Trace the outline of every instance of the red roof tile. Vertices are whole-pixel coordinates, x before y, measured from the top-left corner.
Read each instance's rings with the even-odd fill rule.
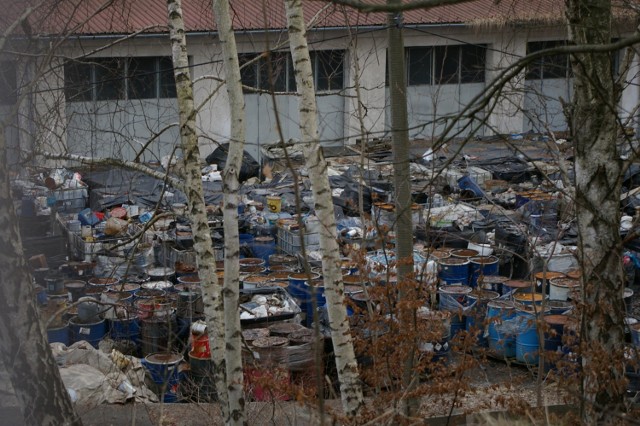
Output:
[[[167,30],[166,2],[162,0],[89,0],[46,0],[28,20],[33,33],[56,34],[121,34],[144,30],[148,32],[163,32]],[[453,5],[440,7],[428,10],[413,10],[404,13],[404,24],[433,24],[438,25],[477,22],[494,22],[501,23],[511,20],[521,21],[562,19],[564,2],[559,0],[475,0]],[[232,0],[233,22],[237,30],[282,29],[286,27],[283,0]],[[319,13],[316,26],[323,28],[345,26],[345,15],[351,25],[386,25],[385,13],[363,13],[321,0],[304,0],[306,21]],[[183,0],[183,9],[187,30],[191,32],[216,30],[212,14],[212,0]],[[0,26],[6,29],[27,5],[42,3],[37,0],[0,0],[3,13],[0,17]],[[386,0],[365,0],[381,4]],[[106,2],[109,6],[103,7]]]

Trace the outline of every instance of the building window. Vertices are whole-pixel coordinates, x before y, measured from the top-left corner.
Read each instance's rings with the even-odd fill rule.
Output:
[[[432,84],[432,80],[433,48],[429,47],[416,47],[407,49],[407,77],[408,85],[425,85]]]
[[[261,58],[248,65],[244,65],[255,59],[256,54],[239,54],[239,59],[241,67],[241,77],[242,83],[245,87],[254,88],[258,90],[272,90],[278,92],[292,92],[296,90],[296,86],[292,60],[290,54],[283,52],[272,52],[268,58]],[[329,51],[317,51],[311,52],[312,69],[314,77],[314,83],[317,91],[336,91],[344,88],[344,51],[333,50]]]
[[[67,100],[72,102],[105,100],[136,99],[176,98],[176,91],[171,57],[136,57],[134,58],[99,58],[82,61],[68,61],[65,65],[65,95]]]
[[[96,100],[113,100],[124,99],[125,79],[123,78],[125,70],[124,59],[120,58],[100,58],[93,61],[96,89]]]
[[[317,91],[334,91],[344,89],[344,51],[340,50],[328,50],[326,51],[318,51],[312,52],[311,57],[314,73],[315,86]]]
[[[559,54],[557,55],[550,55],[541,57],[529,63],[527,67],[526,79],[530,80],[535,79],[545,79],[568,78],[570,74],[569,54]],[[567,45],[565,41],[543,41],[541,42],[529,42],[527,45],[527,54],[534,53],[543,50]]]
[[[17,81],[16,64],[12,61],[0,61],[0,105],[14,105],[17,101]]]
[[[90,101],[93,99],[93,87],[92,82],[93,80],[92,65],[88,63],[78,62],[75,61],[71,62],[68,61],[65,65],[64,73],[65,87],[65,96],[67,101],[77,101],[75,102]]]
[[[450,84],[467,83],[479,83],[485,81],[486,45],[456,45],[454,46],[420,47],[413,47],[407,48],[407,77],[408,85]]]

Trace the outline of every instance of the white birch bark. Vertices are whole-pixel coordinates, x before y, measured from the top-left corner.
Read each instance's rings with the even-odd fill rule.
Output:
[[[291,54],[293,59],[297,90],[300,96],[300,125],[305,159],[312,185],[316,214],[321,224],[320,235],[320,245],[323,255],[322,269],[332,338],[341,393],[343,409],[348,416],[356,416],[364,404],[351,333],[344,304],[344,292],[340,264],[340,254],[336,234],[336,224],[331,190],[327,173],[327,164],[320,149],[315,94],[310,56],[306,36],[306,28],[303,15],[301,0],[285,0]]]
[[[239,172],[241,168],[245,136],[244,119],[244,99],[236,44],[230,16],[228,0],[213,0],[213,7],[220,43],[222,47],[226,78],[226,86],[229,100],[231,123],[231,137],[228,156],[223,175],[224,209],[225,261],[224,288],[223,293],[226,354],[226,371],[229,407],[228,416],[225,420],[227,424],[237,425],[246,424],[246,418],[244,402],[241,329],[238,311],[239,295],[239,251],[238,206],[240,199],[238,192],[239,188]]]
[[[189,70],[184,23],[181,6],[181,0],[168,0],[168,18],[174,70],[179,108],[181,144],[184,158],[184,167],[185,191],[188,201],[188,213],[191,223],[199,274],[202,288],[204,308],[214,369],[214,381],[224,417],[228,418],[228,403],[225,367],[225,336],[223,324],[223,304],[215,270],[215,260],[210,231],[208,224],[202,186],[196,124],[196,112],[194,106],[192,85]]]
[[[606,424],[622,422],[617,416],[624,411],[624,337],[623,322],[625,315],[623,300],[624,280],[622,266],[622,243],[619,231],[620,217],[620,197],[624,168],[616,144],[621,129],[617,116],[621,90],[614,75],[610,52],[588,52],[572,55],[572,69],[574,76],[574,93],[570,121],[575,148],[576,213],[577,218],[579,258],[582,269],[584,311],[580,331],[583,367],[581,413],[583,424]],[[566,2],[571,41],[578,45],[608,44],[612,37],[612,4],[610,0],[570,0]]]

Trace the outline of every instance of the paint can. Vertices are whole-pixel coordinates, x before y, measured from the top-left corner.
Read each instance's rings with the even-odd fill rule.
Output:
[[[183,318],[193,318],[202,316],[204,312],[204,306],[202,296],[200,293],[193,291],[182,291],[178,293],[176,312],[176,316]]]
[[[191,394],[191,400],[201,403],[206,402],[214,402],[217,398],[217,394],[215,388],[215,384],[213,379],[214,375],[214,364],[210,357],[200,357],[191,352],[189,353],[190,375],[193,387]]]
[[[93,277],[88,280],[89,286],[101,288],[101,291],[105,291],[114,286],[118,285],[120,281],[118,277]]]
[[[537,365],[539,361],[539,342],[537,330],[537,321],[536,312],[532,306],[524,306],[516,309],[516,318],[518,322],[518,333],[516,336],[516,360],[527,365]]]
[[[545,315],[543,318],[546,324],[544,335],[545,367],[546,370],[555,369],[556,363],[563,353],[563,341],[564,326],[568,323],[569,317],[565,315]]]
[[[266,261],[261,258],[252,257],[250,258],[243,258],[239,260],[239,266],[240,272],[247,273],[252,273],[265,272],[266,270],[265,265]]]
[[[65,325],[61,327],[49,328],[47,330],[47,339],[49,343],[57,342],[62,343],[66,346],[70,346],[70,334],[68,325]]]
[[[85,291],[86,283],[85,281],[77,280],[71,281],[65,281],[64,286],[68,294],[69,302],[76,302],[85,295]]]
[[[466,258],[451,257],[438,260],[439,270],[439,278],[447,285],[459,284],[460,285],[467,285],[469,276],[469,260]]]
[[[450,338],[451,326],[450,321],[451,317],[451,313],[447,311],[433,311],[419,310],[417,314],[418,324],[417,323],[418,339],[418,350],[424,355],[430,356],[430,362],[446,361],[450,352]]]
[[[268,286],[271,281],[270,276],[262,275],[249,275],[241,279],[241,288],[246,290],[249,289],[249,290]]]
[[[550,279],[549,282],[549,300],[567,301],[570,293],[574,290],[579,289],[580,285],[580,281],[575,279],[568,278],[562,277]]]
[[[545,296],[540,293],[515,293],[513,296],[513,300],[518,303],[524,306],[529,306],[534,305],[540,306]]]
[[[470,278],[469,285],[474,288],[477,287],[477,284],[479,277],[482,277],[494,275],[498,275],[499,263],[499,259],[494,256],[477,256],[469,259],[470,265]]]
[[[172,268],[161,266],[159,267],[155,267],[147,268],[146,272],[149,277],[151,281],[157,281],[172,282],[175,278],[175,270]]]
[[[107,333],[108,329],[106,320],[102,319],[94,322],[83,322],[77,316],[71,318],[69,321],[69,327],[72,344],[73,343],[84,340],[91,344],[94,348],[98,348],[99,343]]]
[[[514,323],[515,313],[515,305],[512,301],[498,300],[494,300],[487,303],[488,339],[489,348],[495,356],[506,358],[513,358],[516,354],[516,347]]]
[[[466,326],[466,321],[463,309],[468,306],[468,295],[472,290],[472,288],[464,285],[445,285],[438,288],[439,300],[439,309],[442,311],[447,311],[451,313],[450,320],[450,334],[451,338],[454,338],[458,332],[464,330]]]
[[[156,388],[155,390],[158,395],[160,395],[163,402],[168,403],[177,402],[179,393],[180,377],[179,365],[183,360],[182,355],[175,353],[154,353],[146,356],[142,363],[151,377]]]
[[[496,275],[490,275],[486,276],[478,276],[478,288],[484,290],[495,291],[500,295],[504,295],[503,284],[510,279],[504,276]]]
[[[324,283],[323,279],[318,278],[318,279],[303,282],[303,287],[305,294],[306,319],[305,323],[308,328],[312,326],[314,319],[314,305],[313,300],[316,299],[315,307],[318,308],[326,304]]]
[[[266,201],[268,209],[271,213],[279,213],[281,212],[281,208],[282,200],[281,196],[266,196]]]
[[[167,318],[148,318],[140,320],[140,343],[142,355],[147,355],[159,352],[165,353],[171,351],[175,342],[175,334],[178,328],[175,316]]]
[[[190,330],[191,340],[190,338],[191,350],[191,354],[196,357],[201,358],[211,358],[210,345],[206,323],[203,321],[196,321],[191,325]]]
[[[59,295],[65,293],[64,281],[62,276],[57,274],[53,274],[55,275],[50,275],[44,278],[45,287],[48,295]]]
[[[536,292],[542,292],[544,286],[545,290],[545,294],[549,295],[550,289],[550,281],[556,279],[565,277],[564,273],[552,271],[542,271],[534,274],[536,285]]]
[[[467,296],[470,303],[471,304],[475,303],[466,316],[465,327],[467,331],[476,335],[475,343],[479,346],[484,347],[488,347],[488,342],[485,336],[485,322],[488,302],[496,299],[500,296],[497,292],[475,289]]]
[[[122,340],[131,341],[136,347],[139,343],[140,337],[140,322],[138,318],[134,316],[131,316],[126,318],[115,318],[111,319],[111,325],[110,334],[112,339],[117,341]]]

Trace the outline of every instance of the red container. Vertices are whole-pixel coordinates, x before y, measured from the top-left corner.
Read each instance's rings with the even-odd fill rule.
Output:
[[[202,359],[203,358],[210,358],[211,356],[208,334],[195,334],[191,333],[191,346],[192,348],[190,353],[193,357]]]

